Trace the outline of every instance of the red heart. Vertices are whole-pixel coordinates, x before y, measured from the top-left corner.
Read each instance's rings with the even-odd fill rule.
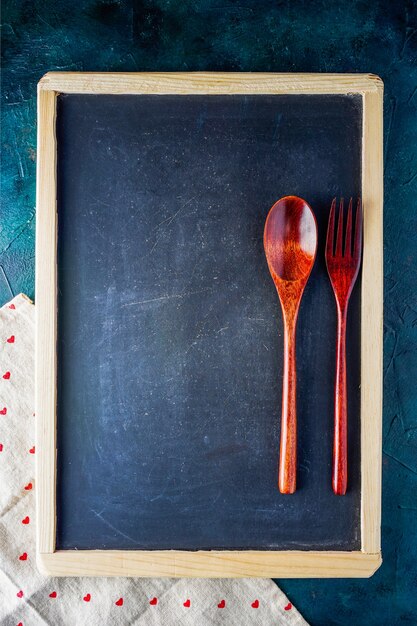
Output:
[[[49,596],[51,598],[55,598],[57,597],[57,593],[58,592],[54,591],[50,593]]]
[[[124,601],[122,597],[120,598],[114,603],[118,606],[123,606],[123,603]]]
[[[83,598],[84,601],[86,602],[90,602],[91,598],[91,597],[90,593],[87,593]]]
[[[22,590],[18,591],[20,592],[16,592],[18,593],[16,594],[18,598],[22,598],[24,594]]]
[[[35,446],[33,446],[29,451],[29,453],[34,454],[35,452]]]
[[[289,611],[292,607],[292,604],[289,602],[284,608],[285,611]]]
[[[183,604],[184,607],[189,608],[191,604],[190,599],[187,599]]]
[[[22,524],[26,524],[25,525],[29,524],[30,520],[29,516],[27,516],[23,519],[22,520]]]
[[[5,407],[4,406],[2,410],[0,410],[0,414],[2,415],[6,415],[7,413],[7,408]]]
[[[24,488],[26,490],[31,490],[33,486],[31,482],[27,484]]]
[[[8,371],[3,375],[3,379],[8,380],[10,379],[10,371]]]
[[[252,601],[251,607],[257,609],[259,606],[259,600],[257,599],[253,602]]]
[[[18,622],[20,623],[16,626],[24,626],[22,622]]]
[[[8,308],[14,310],[16,309],[14,308],[16,308],[14,304],[10,304]]]
[[[8,343],[14,343],[15,341],[15,336],[13,335],[11,335],[7,340]]]
[[[3,445],[4,444],[0,443],[0,452],[4,451],[3,450]]]
[[[221,609],[225,608],[225,606],[226,604],[224,599],[216,606],[219,606],[217,607]]]
[[[23,553],[23,554],[19,556],[19,560],[24,561],[26,561],[28,557],[28,556],[26,552]]]
[[[150,600],[149,604],[155,606],[153,605],[157,605],[158,599],[155,597],[154,597]]]

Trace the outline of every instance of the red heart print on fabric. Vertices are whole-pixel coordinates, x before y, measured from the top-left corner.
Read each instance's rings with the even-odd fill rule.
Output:
[[[30,454],[35,454],[35,446],[33,446],[29,451]]]
[[[0,410],[0,414],[2,415],[6,415],[7,413],[7,409],[6,407],[2,407],[4,408]]]
[[[120,598],[114,603],[118,606],[123,606],[124,601],[122,597]]]
[[[24,561],[26,561],[28,557],[27,553],[25,552],[23,553],[19,556],[19,560]]]
[[[3,445],[4,444],[0,443],[0,452],[4,451],[3,450]]]
[[[18,598],[22,598],[24,595],[24,594],[22,590],[18,591],[20,592],[16,592],[18,593],[16,594]]]
[[[189,608],[191,604],[190,599],[187,599],[183,604],[184,607]]]
[[[157,605],[158,601],[159,600],[155,597],[154,597],[150,600],[149,604],[153,606]]]
[[[83,598],[84,601],[86,602],[90,602],[91,598],[91,597],[90,593],[87,593]]]
[[[23,623],[22,622],[18,622],[20,623],[16,626],[23,626]]]
[[[289,602],[284,608],[285,611],[287,611],[291,610],[292,606],[293,605]]]
[[[52,598],[53,599],[57,597],[57,593],[58,592],[54,591],[49,594],[49,598]]]
[[[219,609],[221,609],[225,608],[226,604],[224,599],[222,600],[221,601],[218,605],[217,605]]]
[[[14,304],[10,304],[8,308],[13,310],[17,309],[16,308]]]
[[[7,339],[7,342],[11,344],[15,342],[15,337],[16,336],[12,335]]]
[[[3,374],[3,379],[8,380],[9,380],[11,375],[10,372],[11,371],[8,371]]]
[[[25,525],[29,524],[30,523],[30,519],[29,516],[26,516],[22,521],[21,523]]]
[[[259,601],[257,598],[255,601],[251,603],[252,608],[253,608],[257,609],[259,606]]]
[[[26,490],[32,490],[33,485],[32,484],[30,481],[24,488]]]

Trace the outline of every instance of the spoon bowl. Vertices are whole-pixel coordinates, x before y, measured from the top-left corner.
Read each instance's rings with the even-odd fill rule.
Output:
[[[275,278],[287,281],[299,280],[310,274],[315,256],[317,244],[317,229],[315,217],[309,205],[303,200],[295,196],[287,196],[275,203],[269,212],[266,220],[264,234],[264,247],[269,267],[275,283]]]
[[[286,196],[277,201],[270,210],[266,220],[264,232],[264,247],[269,269],[278,293],[282,309],[284,326],[284,361],[279,474],[278,486],[281,493],[290,494],[296,491],[296,450],[297,428],[296,403],[296,351],[295,347],[296,325],[301,299],[315,260],[317,245],[317,225],[315,217],[309,205],[301,198],[294,196]]]

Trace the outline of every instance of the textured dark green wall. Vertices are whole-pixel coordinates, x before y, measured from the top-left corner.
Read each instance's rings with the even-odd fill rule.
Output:
[[[196,70],[306,72],[371,72],[380,75],[385,83],[385,298],[383,542],[384,565],[371,580],[280,580],[281,585],[312,625],[388,625],[417,623],[417,324],[417,216],[415,199],[417,192],[417,3],[412,1],[256,0],[195,0],[191,2],[170,0],[6,0],[3,4],[2,173],[2,201],[0,229],[0,304],[22,291],[34,297],[35,164],[36,160],[36,83],[47,70],[105,71]]]

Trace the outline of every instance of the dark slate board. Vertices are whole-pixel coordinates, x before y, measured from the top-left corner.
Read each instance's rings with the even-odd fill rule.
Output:
[[[57,549],[358,549],[360,545],[360,295],[359,280],[352,297],[348,333],[350,485],[346,498],[332,495],[331,474],[335,329],[335,307],[323,257],[327,215],[332,196],[361,194],[361,127],[362,105],[360,96],[118,96],[68,95],[59,97],[57,119],[58,161],[58,264]],[[298,492],[284,497],[277,489],[283,336],[278,299],[264,259],[262,236],[267,211],[279,197],[290,194],[302,196],[313,206],[319,225],[319,254],[303,298],[298,325],[298,383],[299,457]]]

